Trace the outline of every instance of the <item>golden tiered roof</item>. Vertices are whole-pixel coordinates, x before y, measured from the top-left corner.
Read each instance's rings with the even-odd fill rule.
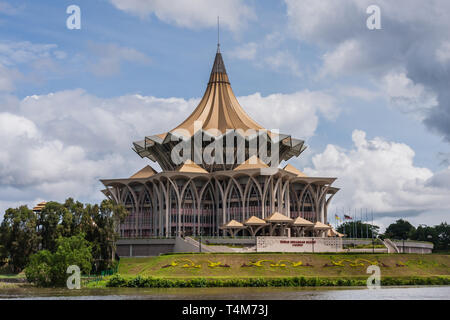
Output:
[[[42,210],[45,206],[47,202],[43,201],[39,203],[31,210],[39,212],[42,211]]]
[[[181,129],[188,132],[191,137],[195,134],[195,129],[213,130],[220,134],[225,134],[227,130],[234,129],[239,129],[246,131],[250,129],[257,130],[265,129],[249,116],[240,105],[232,90],[222,57],[221,53],[217,52],[207,87],[202,99],[197,107],[188,118],[169,132],[174,133]],[[203,124],[203,128],[194,128],[194,121],[199,121]]]
[[[231,87],[220,50],[216,54],[207,87],[202,99],[193,112],[180,124],[168,132],[145,137],[144,141],[137,141],[133,143],[134,151],[142,157],[147,157],[154,161],[158,162],[163,170],[170,171],[176,170],[177,165],[171,162],[170,153],[181,137],[193,138],[198,133],[208,135],[214,139],[224,135],[228,132],[232,131],[242,136],[246,139],[254,139],[255,131],[266,130],[246,113],[239,103]],[[294,156],[299,156],[306,148],[303,140],[295,139],[289,135],[283,134],[279,134],[276,141],[280,141],[279,146],[279,156],[280,160],[287,160]],[[274,133],[267,130],[269,140],[275,139]],[[218,168],[207,168],[209,172]],[[237,165],[233,165],[229,169],[233,169]],[[174,136],[176,141],[172,141]],[[199,164],[206,168],[204,164]],[[196,124],[197,120],[200,125]]]

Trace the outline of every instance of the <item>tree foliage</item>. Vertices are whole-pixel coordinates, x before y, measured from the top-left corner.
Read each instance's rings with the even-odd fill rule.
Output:
[[[81,272],[86,274],[90,272],[92,267],[92,261],[91,244],[85,238],[84,233],[80,233],[70,237],[59,237],[56,241],[56,250],[53,254],[50,250],[42,250],[34,254],[30,258],[30,262],[25,269],[25,273],[28,281],[44,287],[55,286],[64,286],[67,278],[67,268],[71,265],[76,265],[80,268]]]
[[[113,264],[115,253],[115,243],[118,237],[118,226],[128,214],[125,208],[106,199],[99,205],[83,204],[70,198],[63,203],[48,202],[40,213],[36,213],[24,206],[15,209],[11,208],[6,211],[3,222],[0,226],[0,261],[8,262],[15,272],[21,272],[29,261],[31,255],[39,250],[46,250],[51,253],[55,253],[57,249],[59,238],[69,238],[83,233],[86,240],[90,243],[93,259],[93,271],[97,272],[108,268]]]
[[[380,227],[379,226],[366,223],[364,223],[361,221],[351,221],[349,222],[345,222],[339,225],[336,230],[341,233],[346,234],[347,237],[352,238],[376,238],[378,235]]]
[[[28,262],[29,256],[33,253],[37,251],[40,239],[37,230],[37,218],[33,211],[24,206],[17,208],[11,208],[6,211],[2,222],[0,226],[0,241],[1,245],[0,250],[0,259],[7,262],[14,272],[17,273],[21,272]]]
[[[385,232],[385,237],[387,238],[403,240],[410,239],[416,230],[414,226],[407,221],[402,219],[398,219],[395,223],[390,224],[387,228]]]

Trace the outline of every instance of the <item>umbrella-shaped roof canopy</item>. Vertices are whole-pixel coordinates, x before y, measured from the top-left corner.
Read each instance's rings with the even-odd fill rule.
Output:
[[[244,222],[244,225],[265,225],[268,223],[262,219],[259,218],[255,216],[252,216]]]
[[[294,220],[278,212],[275,212],[267,218],[265,219],[267,222],[276,223],[290,223]]]
[[[332,228],[328,230],[327,235],[329,237],[344,237],[345,235],[341,233],[340,233],[333,228]]]
[[[225,229],[226,228],[230,229],[239,228],[245,228],[245,226],[241,223],[233,219],[233,220],[230,221],[221,227]]]
[[[293,222],[293,226],[302,227],[309,227],[314,225],[314,223],[310,221],[300,217],[297,217]]]
[[[321,222],[317,221],[314,225],[314,229],[319,230],[325,230],[332,229],[332,227]]]

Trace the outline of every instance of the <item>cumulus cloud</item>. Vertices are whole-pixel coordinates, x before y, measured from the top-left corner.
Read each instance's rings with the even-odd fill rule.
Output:
[[[450,60],[448,40],[450,33],[450,2],[443,0],[429,2],[417,0],[405,0],[395,1],[381,0],[376,3],[381,9],[382,30],[367,30],[366,21],[369,15],[365,12],[368,6],[374,4],[371,0],[345,0],[341,1],[327,0],[321,1],[307,0],[303,1],[285,0],[291,33],[299,40],[318,45],[325,53],[323,57],[323,75],[341,76],[350,74],[371,77],[381,84],[390,73],[402,70],[411,83],[406,85],[415,92],[422,90],[428,98],[424,100],[420,98],[414,108],[427,126],[450,142],[450,95],[447,90],[450,77],[448,66]],[[412,108],[400,108],[410,114]],[[433,103],[433,94],[437,103]]]
[[[255,14],[252,8],[247,5],[241,0],[231,0],[223,1],[217,0],[213,1],[209,0],[173,0],[169,1],[161,0],[109,0],[116,8],[143,18],[153,14],[162,21],[182,27],[195,29],[209,27],[215,27],[217,24],[217,16],[221,16],[221,25],[233,31],[237,31],[246,25],[250,21],[255,19]]]
[[[281,133],[289,133],[298,138],[303,139],[307,139],[313,136],[318,126],[319,116],[323,117],[329,120],[334,120],[341,110],[335,105],[334,98],[325,93],[305,90],[291,94],[272,94],[264,97],[259,93],[239,98],[240,103],[249,114],[262,125],[270,129],[279,129]]]
[[[415,84],[412,80],[408,78],[404,72],[391,72],[384,76],[381,83],[381,88],[388,98],[391,105],[395,106],[405,113],[410,113],[423,120],[427,114],[428,110],[438,105],[437,97],[435,93],[428,90],[421,84]]]
[[[1,194],[0,201],[4,202],[32,200],[36,198],[56,199],[60,200],[69,195],[76,197],[89,197],[96,190],[94,180],[111,171],[123,165],[124,161],[120,155],[112,154],[96,159],[92,157],[79,145],[68,145],[57,139],[45,136],[34,122],[23,116],[2,112],[0,116],[0,141],[2,141],[2,152],[0,156],[0,186]]]
[[[306,168],[305,172],[312,176],[333,176],[338,178],[335,185],[341,189],[333,200],[333,208],[372,208],[377,215],[377,219],[384,217],[415,216],[422,214],[427,215],[433,212],[439,214],[435,220],[437,224],[442,217],[442,212],[450,210],[450,199],[448,195],[448,185],[450,185],[450,175],[448,169],[442,172],[434,173],[428,168],[419,167],[414,164],[415,153],[408,145],[379,138],[367,139],[365,131],[354,130],[352,134],[353,147],[348,151],[335,145],[328,145],[323,152],[312,156],[312,167]]]
[[[102,199],[100,178],[116,178],[127,177],[150,162],[139,157],[131,150],[132,142],[150,135],[168,131],[183,121],[194,109],[200,99],[165,98],[137,95],[126,95],[113,98],[100,98],[80,89],[55,92],[44,95],[33,95],[20,100],[11,96],[3,96],[2,109],[0,116],[0,141],[2,141],[2,153],[0,153],[0,206],[23,201],[32,205],[38,200],[56,200],[60,201],[69,196],[80,198],[86,201],[97,201]],[[320,116],[333,120],[339,110],[334,105],[334,100],[325,93],[305,91],[292,94],[274,94],[265,97],[258,93],[238,98],[245,109],[253,118],[270,129],[279,129],[283,132],[291,133],[297,138],[307,138],[313,136]],[[298,126],[299,121],[305,125]]]

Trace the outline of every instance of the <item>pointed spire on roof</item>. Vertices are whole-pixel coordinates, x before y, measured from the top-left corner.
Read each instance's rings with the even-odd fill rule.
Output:
[[[215,82],[220,81],[224,82],[229,83],[229,81],[222,56],[218,47],[213,65],[209,82]],[[218,74],[222,74],[222,77],[218,77],[217,73]]]

